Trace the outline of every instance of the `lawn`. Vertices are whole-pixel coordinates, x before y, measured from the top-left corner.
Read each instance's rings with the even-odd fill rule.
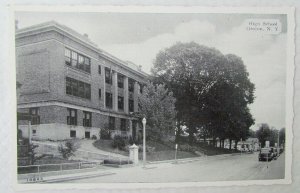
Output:
[[[102,139],[95,141],[93,144],[95,147],[101,150],[113,153],[120,154],[125,156],[129,156],[129,152],[123,151],[116,148],[113,148],[111,144],[112,144],[112,140],[107,140]]]
[[[146,153],[147,161],[155,161],[170,160],[175,159],[175,149],[168,145],[163,144],[158,142],[151,141],[147,141],[147,146],[153,147],[154,149],[153,151],[149,152]],[[112,148],[111,143],[112,145],[112,140],[105,140],[101,139],[94,142],[93,144],[96,148],[109,152],[123,155],[128,156],[130,152],[121,150]],[[177,159],[186,158],[196,157],[199,156],[191,152],[185,151],[178,151],[177,154]],[[143,159],[142,155],[143,157],[141,150],[139,153],[139,159]]]

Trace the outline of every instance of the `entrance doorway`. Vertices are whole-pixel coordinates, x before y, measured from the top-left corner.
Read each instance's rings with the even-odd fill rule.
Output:
[[[85,138],[89,139],[90,137],[90,133],[91,132],[87,131],[85,133]]]

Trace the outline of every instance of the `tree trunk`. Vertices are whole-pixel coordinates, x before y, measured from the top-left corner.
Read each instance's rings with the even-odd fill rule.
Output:
[[[229,139],[229,149],[231,150],[232,141],[233,140]]]
[[[235,140],[235,150],[237,150],[237,146],[238,140]]]
[[[224,150],[225,146],[225,139],[223,139],[222,147]]]

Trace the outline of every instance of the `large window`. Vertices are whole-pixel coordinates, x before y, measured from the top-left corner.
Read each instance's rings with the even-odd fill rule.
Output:
[[[106,107],[108,108],[112,108],[112,99],[113,101],[112,97],[112,93],[110,93],[106,92]]]
[[[120,110],[124,110],[124,97],[118,96],[118,109]]]
[[[124,88],[124,76],[119,74],[118,75],[118,87],[120,88]]]
[[[112,74],[111,69],[106,67],[105,70],[105,82],[108,84],[112,84]]]
[[[40,124],[40,123],[39,108],[35,107],[37,108],[30,108],[29,110],[29,114],[32,115],[31,123],[32,125],[36,125]]]
[[[93,113],[89,112],[84,111],[83,114],[84,112],[83,125],[85,127],[92,127],[92,114]]]
[[[134,80],[132,79],[128,79],[128,88],[129,92],[133,92],[134,90]]]
[[[68,108],[68,109],[67,124],[70,125],[77,125],[77,110],[75,109]]]
[[[111,117],[110,115],[109,120],[109,130],[115,130],[115,117]]]
[[[123,119],[121,119],[120,130],[122,131],[126,131],[127,130],[126,127],[126,119],[121,118]]]
[[[83,55],[71,50],[67,48],[65,48],[65,64],[69,66],[71,66],[86,72],[90,73],[90,58],[87,57]]]
[[[130,99],[129,100],[129,105],[128,103],[129,107],[129,112],[134,112],[134,101]]]
[[[83,98],[90,99],[91,99],[91,88],[90,84],[85,83],[81,81],[68,77],[66,77],[66,94],[67,94]]]

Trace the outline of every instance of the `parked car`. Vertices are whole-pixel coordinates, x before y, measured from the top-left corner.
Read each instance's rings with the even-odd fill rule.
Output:
[[[283,153],[284,149],[282,146],[279,151],[280,154]]]
[[[274,156],[273,157],[273,153],[271,149],[272,148],[262,148],[259,153],[258,160],[261,161],[265,160],[266,161],[270,161],[272,160]]]
[[[279,155],[276,147],[271,147],[271,151],[273,154],[273,159],[276,160]]]

